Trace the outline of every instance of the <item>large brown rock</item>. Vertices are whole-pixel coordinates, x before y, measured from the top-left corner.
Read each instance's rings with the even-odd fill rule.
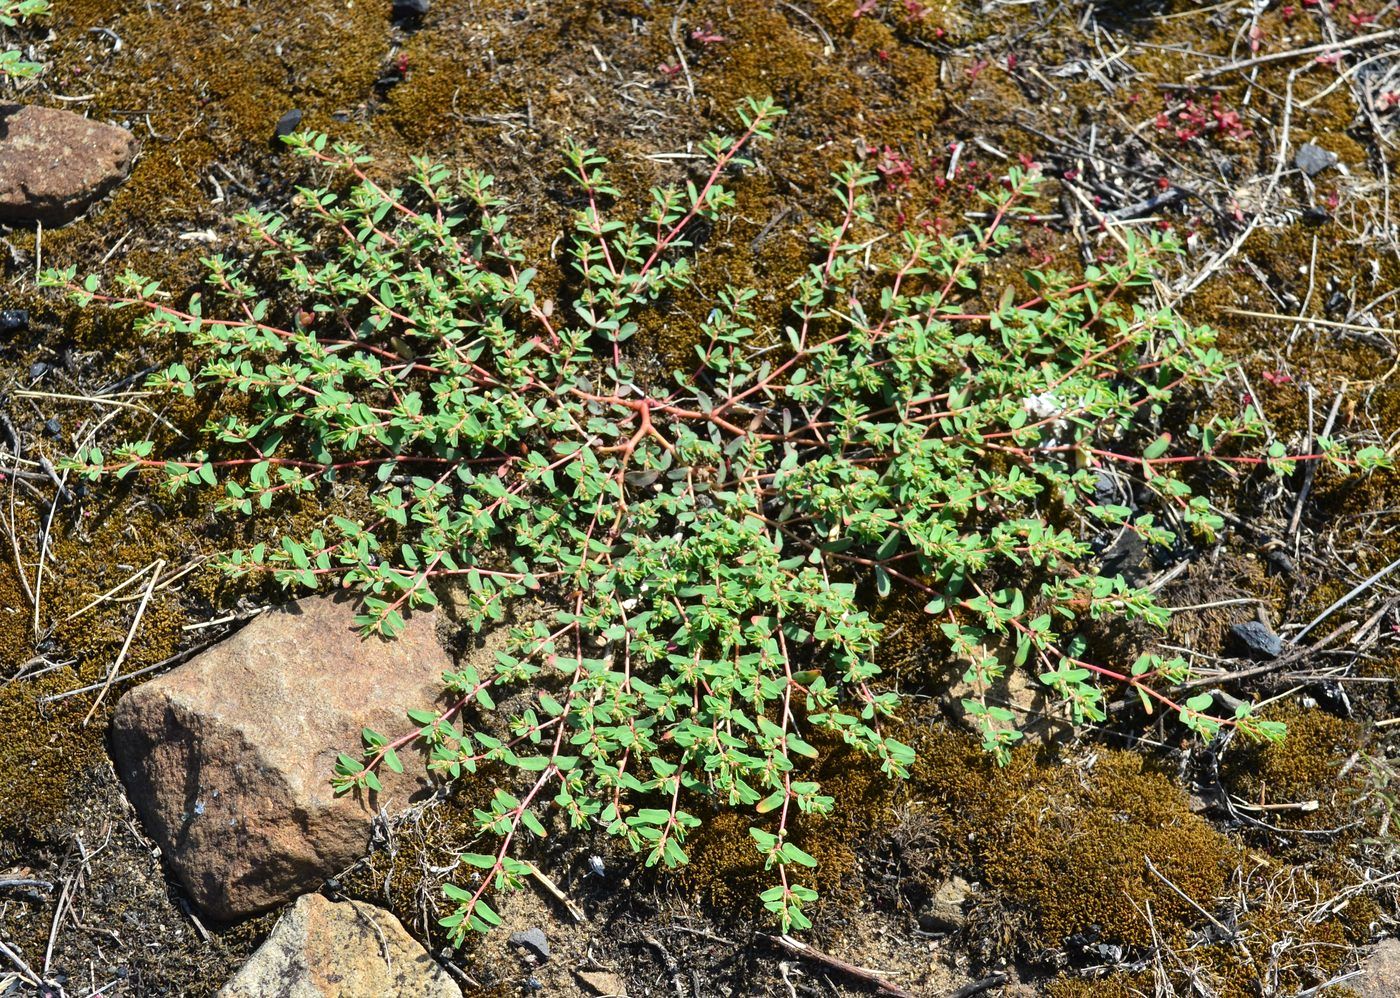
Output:
[[[1400,938],[1381,941],[1362,963],[1360,977],[1345,981],[1345,986],[1362,998],[1392,998],[1400,994]]]
[[[0,223],[62,225],[72,220],[125,179],[137,149],[135,137],[126,129],[93,121],[70,111],[0,102]]]
[[[406,730],[405,709],[432,707],[442,695],[441,675],[452,665],[436,639],[431,614],[415,614],[397,640],[362,639],[353,626],[354,607],[347,599],[311,598],[260,616],[240,632],[177,669],[128,693],[118,704],[112,726],[112,750],[117,767],[148,830],[201,910],[225,920],[275,907],[357,860],[366,850],[373,816],[380,805],[399,806],[427,787],[422,764],[404,752],[405,774],[381,770],[381,794],[334,796],[330,781],[338,751],[359,754],[363,726],[394,736]]]
[[[219,993],[219,998],[320,998],[461,998],[461,990],[390,912],[357,901],[333,903],[318,894],[302,896],[291,910],[282,916],[262,946]]]

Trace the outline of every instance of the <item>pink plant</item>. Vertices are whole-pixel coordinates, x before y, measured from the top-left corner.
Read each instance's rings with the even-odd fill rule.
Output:
[[[715,31],[712,25],[708,21],[704,27],[692,30],[690,38],[705,47],[728,41],[727,37]]]

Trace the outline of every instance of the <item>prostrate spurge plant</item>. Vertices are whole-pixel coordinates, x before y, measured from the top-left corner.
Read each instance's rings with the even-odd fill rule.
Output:
[[[1029,662],[1082,721],[1103,718],[1100,677],[1126,684],[1201,732],[1229,723],[1254,736],[1281,732],[1247,712],[1217,720],[1206,695],[1178,704],[1157,688],[1185,678],[1186,663],[1147,656],[1117,671],[1086,662],[1074,629],[1085,618],[1165,619],[1148,594],[1090,571],[1085,523],[1115,523],[1157,542],[1172,536],[1149,516],[1095,502],[1096,464],[1119,465],[1154,489],[1182,527],[1210,531],[1208,505],[1174,477],[1165,439],[1138,454],[1116,450],[1184,384],[1214,380],[1224,367],[1207,330],[1123,300],[1169,243],[1157,235],[1080,278],[1035,273],[1036,296],[980,314],[965,309],[979,264],[1014,240],[1006,221],[1021,211],[1035,179],[1015,169],[988,198],[992,222],[955,239],[909,231],[876,244],[871,173],[851,165],[835,176],[836,221],[817,227],[814,256],[779,335],[754,329],[753,290],[730,289],[702,305],[691,301],[690,235],[733,203],[723,184],[783,112],[766,101],[747,105],[741,134],[703,143],[713,169],[694,183],[656,190],[640,223],[611,218],[602,158],[572,145],[565,158],[582,204],[567,255],[578,292],[566,305],[542,299],[488,176],[420,161],[403,191],[368,180],[359,148],[301,134],[295,150],[355,179],[347,194],[303,189],[295,204],[306,228],[258,211],[243,218],[266,255],[282,264],[278,300],[300,303],[286,323],[241,266],[222,257],[208,260],[210,296],[177,310],[156,286],[129,274],[113,296],[55,273],[81,300],[145,306],[147,331],[186,337],[206,358],[195,372],[176,363],[153,381],[176,392],[236,390],[250,405],[209,428],[213,451],[166,461],[148,441],[78,457],[90,476],[162,468],[172,488],[202,484],[223,489],[222,508],[243,514],[352,478],[372,489],[373,522],[333,518],[307,535],[231,555],[234,572],[272,572],[288,586],[350,585],[362,593],[365,629],[393,635],[405,610],[435,605],[434,580],[465,582],[472,626],[503,620],[507,602],[530,594],[546,619],[513,628],[493,671],[448,674],[451,709],[410,711],[413,729],[395,739],[367,730],[363,757],[340,757],[338,788],[378,790],[377,767],[401,768],[398,751],[418,740],[445,778],[494,762],[523,773],[476,815],[498,847],[463,859],[481,872],[472,889],[447,888],[458,908],[444,920],[456,940],[499,922],[483,894],[518,882],[525,868],[511,850],[521,832],[546,833],[537,811],[552,802],[574,826],[600,825],[654,862],[681,864],[699,808],[740,807],[754,813],[753,842],[777,881],[761,898],[785,928],[810,925],[803,908],[816,897],[795,872],[815,863],[791,838],[796,814],[825,814],[835,803],[810,776],[812,758],[839,741],[872,755],[889,776],[906,775],[913,752],[883,731],[899,697],[877,683],[880,632],[857,589],[886,593],[896,584],[920,592],[982,693],[1011,666]],[[661,384],[641,382],[626,358],[638,314],[666,296],[669,322],[698,314],[694,369]],[[1012,713],[977,695],[967,701],[990,750],[1004,757],[1018,737]],[[1244,421],[1203,431],[1206,453],[1252,428]],[[508,720],[492,714],[505,692],[520,706]]]

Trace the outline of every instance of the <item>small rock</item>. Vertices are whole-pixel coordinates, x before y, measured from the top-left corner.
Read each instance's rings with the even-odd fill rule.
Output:
[[[1264,553],[1265,561],[1273,572],[1283,575],[1292,575],[1296,569],[1294,562],[1283,546],[1266,549]]]
[[[1302,219],[1306,224],[1313,226],[1318,226],[1326,223],[1332,221],[1332,215],[1324,209],[1314,206],[1310,206],[1303,210]]]
[[[1094,483],[1094,503],[1102,505],[1119,504],[1123,498],[1123,490],[1118,479],[1113,475],[1100,471],[1096,476]]]
[[[1012,669],[988,689],[987,696],[1011,707],[1021,720],[1022,745],[1043,746],[1064,740],[1073,734],[1074,728],[1057,700],[1053,699],[1051,690],[1026,670]],[[959,658],[949,662],[948,684],[943,690],[957,717],[970,733],[979,734],[977,719],[968,711],[967,702],[979,692],[966,678],[966,670],[971,663],[969,659]]]
[[[1315,695],[1317,704],[1330,713],[1345,718],[1352,716],[1352,705],[1343,685],[1334,681],[1323,681],[1310,686],[1309,691]]]
[[[575,972],[576,978],[591,994],[608,998],[626,998],[627,994],[625,982],[616,974],[611,972],[598,970],[581,970]]]
[[[1361,963],[1361,975],[1346,982],[1346,987],[1362,998],[1393,998],[1400,993],[1400,939],[1389,939],[1379,943]]]
[[[461,998],[460,988],[389,912],[361,902],[333,902],[313,893],[302,897],[279,921],[263,944],[220,992],[218,998],[264,998],[273,994],[305,998],[358,995],[391,998]]]
[[[60,421],[55,417],[51,417],[45,421],[44,427],[45,433],[50,436],[55,437],[60,436],[62,431]]]
[[[390,734],[401,730],[406,709],[430,707],[442,694],[441,676],[452,664],[435,637],[433,614],[415,614],[397,640],[362,639],[354,624],[355,604],[350,600],[314,596],[259,616],[241,631],[182,666],[127,693],[118,704],[112,724],[111,752],[138,814],[195,903],[213,918],[232,919],[275,907],[352,864],[366,852],[374,817],[381,803],[395,809],[428,788],[421,766],[405,758],[405,773],[379,772],[384,793],[335,795],[329,782],[339,751],[356,752],[365,727]]]
[[[1145,583],[1151,573],[1150,552],[1146,542],[1135,531],[1123,530],[1103,552],[1100,573],[1104,577],[1122,576],[1128,585],[1140,585]]]
[[[1334,154],[1312,143],[1306,143],[1297,150],[1293,161],[1294,166],[1310,178],[1336,164],[1338,157]]]
[[[1258,621],[1250,621],[1233,625],[1230,630],[1234,644],[1248,656],[1257,659],[1274,659],[1282,653],[1283,647],[1281,639],[1266,625]]]
[[[300,109],[291,109],[283,114],[276,124],[274,132],[274,141],[293,134],[299,127],[304,115]]]
[[[549,960],[550,950],[546,935],[543,930],[537,927],[533,927],[524,931],[512,933],[508,939],[512,945],[526,949],[542,962]]]
[[[0,223],[57,226],[70,222],[126,178],[137,150],[136,138],[125,129],[93,121],[70,111],[9,103],[0,105]]]
[[[50,370],[50,366],[46,363],[41,361],[31,364],[29,371],[29,375],[32,382],[36,382],[44,376]]]
[[[392,5],[394,16],[422,16],[429,12],[430,0],[394,0]]]
[[[27,330],[29,323],[29,313],[22,309],[0,310],[0,334],[20,332]]]
[[[971,884],[961,877],[955,876],[943,883],[933,895],[924,911],[918,917],[920,929],[926,932],[954,932],[963,928],[967,920],[963,910],[963,906],[972,889]]]

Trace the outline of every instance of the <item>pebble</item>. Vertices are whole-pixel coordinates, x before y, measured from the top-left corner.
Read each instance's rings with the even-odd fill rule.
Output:
[[[1400,992],[1400,938],[1381,941],[1361,963],[1359,977],[1348,982],[1348,988],[1362,998],[1389,998]]]
[[[0,333],[7,333],[20,332],[26,330],[29,324],[29,313],[22,309],[6,309],[0,311]]]
[[[65,110],[0,102],[0,223],[8,225],[41,225],[52,229],[74,220],[128,177],[139,143],[130,131]]]
[[[397,640],[389,643],[363,641],[355,622],[355,601],[313,596],[259,616],[241,630],[177,668],[127,692],[116,708],[108,743],[131,800],[164,859],[202,912],[224,922],[273,908],[334,876],[366,854],[381,805],[393,812],[429,786],[421,767],[381,774],[382,795],[328,794],[326,746],[351,745],[364,729],[392,730],[406,703],[431,703],[441,692],[441,675],[452,663],[438,643],[432,614],[414,614]],[[190,773],[196,773],[205,815],[194,818]]]
[[[300,109],[291,109],[281,116],[275,126],[274,139],[281,139],[294,133],[300,125],[304,115]]]
[[[1336,164],[1338,157],[1334,154],[1312,143],[1305,143],[1296,152],[1293,160],[1294,166],[1310,178]]]
[[[429,12],[430,0],[393,0],[393,13],[400,16],[407,15],[415,15],[420,16]]]
[[[926,933],[946,933],[958,931],[966,925],[967,921],[963,908],[972,890],[970,883],[961,877],[953,876],[936,890],[924,910],[918,917],[919,928]]]
[[[1281,639],[1266,625],[1257,621],[1250,621],[1232,625],[1230,632],[1235,644],[1251,657],[1258,659],[1275,659],[1282,653],[1283,647]]]
[[[1309,688],[1311,693],[1314,694],[1317,704],[1330,713],[1343,718],[1352,716],[1352,706],[1349,698],[1342,684],[1332,681],[1324,681]]]
[[[271,996],[412,996],[416,998],[462,998],[461,990],[390,912],[359,902],[332,902],[318,894],[303,895],[278,921],[263,944],[218,994],[218,998],[267,998]]]
[[[1265,559],[1268,565],[1278,574],[1289,575],[1293,574],[1296,566],[1291,558],[1282,547],[1265,550]]]
[[[550,948],[544,931],[537,926],[523,931],[512,933],[508,939],[511,944],[530,951],[542,962],[548,960],[550,953]]]
[[[600,970],[580,970],[575,972],[576,978],[590,994],[615,998],[619,996],[626,996],[626,984],[616,973]]]

